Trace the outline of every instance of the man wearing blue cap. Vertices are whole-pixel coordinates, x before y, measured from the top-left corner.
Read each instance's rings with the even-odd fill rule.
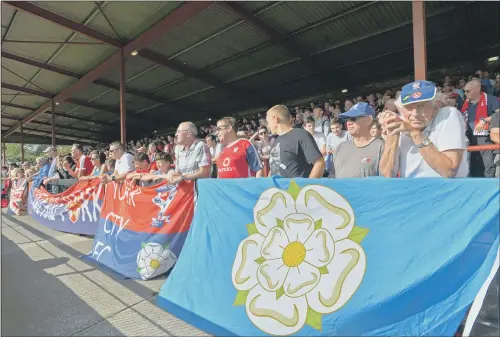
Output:
[[[379,175],[379,162],[384,149],[384,140],[372,137],[370,133],[375,113],[374,109],[367,103],[361,102],[354,105],[351,109],[344,113],[339,115],[339,118],[347,120],[347,129],[352,138],[349,140],[340,144],[337,150],[334,162],[334,168],[335,172],[330,172],[330,177],[334,176],[337,178],[359,178]]]
[[[380,165],[380,171],[383,176],[394,177],[399,173],[402,178],[439,177],[468,177],[468,167],[465,154],[466,149],[464,120],[461,114],[455,107],[445,106],[446,95],[438,94],[435,85],[431,82],[418,80],[402,87],[401,95],[396,104],[400,114],[389,111],[382,112],[379,116],[379,120],[387,134],[385,148]]]

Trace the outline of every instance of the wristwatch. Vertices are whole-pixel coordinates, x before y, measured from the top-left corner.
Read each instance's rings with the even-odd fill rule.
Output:
[[[416,143],[416,147],[420,149],[425,147],[429,145],[430,144],[431,144],[430,140],[426,138],[424,138],[422,142],[423,143],[417,144]]]
[[[115,176],[111,176],[111,180],[114,181],[115,181],[116,176],[115,178]]]

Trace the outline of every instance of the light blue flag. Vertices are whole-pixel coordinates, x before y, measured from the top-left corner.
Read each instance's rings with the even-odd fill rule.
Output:
[[[199,195],[192,226],[179,260],[160,292],[157,302],[161,307],[189,323],[215,335],[259,336],[264,335],[338,336],[453,336],[491,270],[498,251],[499,223],[499,181],[484,179],[391,179],[375,178],[336,180],[282,179],[265,179],[201,180],[198,186]]]

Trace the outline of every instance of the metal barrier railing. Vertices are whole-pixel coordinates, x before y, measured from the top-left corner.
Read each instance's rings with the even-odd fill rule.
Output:
[[[60,179],[58,180],[47,184],[46,189],[49,193],[56,194],[64,192],[66,190],[73,185],[79,180],[76,179]]]
[[[482,145],[468,146],[467,149],[468,152],[485,151],[494,150],[492,151],[499,150],[500,152],[500,144],[488,144],[486,145]]]

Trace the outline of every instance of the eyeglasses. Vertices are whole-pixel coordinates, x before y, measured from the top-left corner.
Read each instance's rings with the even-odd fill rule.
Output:
[[[216,130],[219,131],[226,129],[230,126],[228,125],[220,125],[222,126],[217,126]]]

